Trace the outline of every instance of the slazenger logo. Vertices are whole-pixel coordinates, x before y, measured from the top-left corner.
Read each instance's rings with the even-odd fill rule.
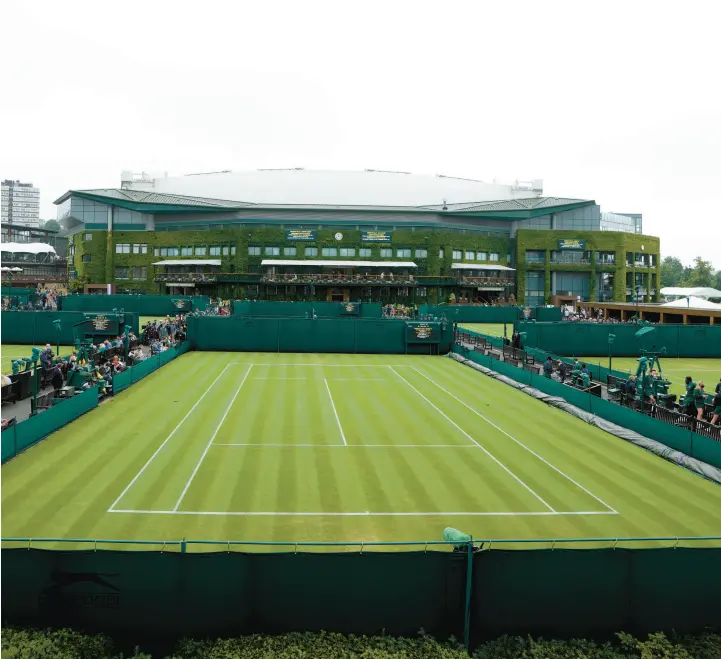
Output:
[[[56,571],[52,573],[50,581],[42,590],[39,597],[41,607],[46,608],[114,608],[120,605],[120,590],[105,578],[120,576],[116,574],[94,573],[76,573]]]
[[[180,309],[184,308],[185,304],[185,301],[183,300],[175,300],[174,302],[176,307]]]

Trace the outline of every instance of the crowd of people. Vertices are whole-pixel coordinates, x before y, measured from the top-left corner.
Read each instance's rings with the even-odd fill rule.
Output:
[[[418,305],[413,305],[409,306],[401,303],[393,304],[389,303],[382,307],[382,313],[385,318],[418,318]]]
[[[563,307],[563,321],[576,322],[600,323],[607,324],[634,324],[638,322],[638,318],[632,317],[627,320],[622,320],[618,318],[604,317],[603,309],[590,310],[586,308],[582,307],[575,311],[568,307]],[[648,324],[656,324],[645,321]]]
[[[25,311],[54,310],[58,310],[58,293],[55,289],[39,287],[36,292],[36,298],[34,302],[32,301],[22,302],[18,296],[6,296],[2,297],[1,305],[2,311]]]
[[[697,382],[690,376],[686,376],[685,381],[685,393],[682,403],[682,409],[684,413],[697,419],[702,421],[705,411],[705,407],[709,393],[706,389],[705,383],[701,380]],[[712,397],[712,412],[711,425],[718,425],[721,417],[721,379],[716,385]]]

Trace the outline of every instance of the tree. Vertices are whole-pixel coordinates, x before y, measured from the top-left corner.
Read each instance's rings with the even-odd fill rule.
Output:
[[[57,220],[47,220],[42,228],[49,231],[58,232],[61,230],[61,226]]]
[[[714,282],[714,269],[710,261],[707,261],[698,256],[694,260],[694,265],[688,277],[684,279],[682,285],[692,287],[711,287]]]
[[[684,274],[684,267],[679,258],[667,256],[661,261],[661,286],[664,287],[679,286]]]
[[[721,270],[720,270],[716,273],[715,278],[715,282],[713,287],[718,290],[721,290]]]

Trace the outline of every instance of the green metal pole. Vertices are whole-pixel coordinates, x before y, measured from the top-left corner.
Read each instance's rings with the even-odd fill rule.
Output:
[[[466,650],[469,651],[470,641],[471,600],[472,588],[472,575],[473,553],[473,542],[471,539],[467,544],[467,566],[466,583],[465,606],[464,635],[464,642]]]
[[[37,415],[37,406],[38,384],[38,367],[37,362],[33,362],[33,396],[30,415],[31,417]]]

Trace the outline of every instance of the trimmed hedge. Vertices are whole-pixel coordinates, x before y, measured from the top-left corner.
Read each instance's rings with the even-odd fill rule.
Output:
[[[418,638],[347,636],[335,633],[322,632],[318,633],[293,633],[276,636],[256,635],[214,640],[182,640],[168,659],[334,659],[469,659],[463,647],[453,638],[446,642],[439,642],[421,632]],[[472,655],[473,659],[704,659],[721,659],[721,636],[711,633],[694,636],[667,636],[662,633],[651,634],[645,641],[620,632],[614,642],[599,643],[583,639],[563,641],[504,636],[481,645]],[[102,635],[86,635],[69,629],[41,630],[6,628],[2,632],[2,656],[23,659],[118,659],[133,657],[137,659],[151,659],[151,655],[142,653],[137,647],[132,655],[117,653],[110,638]]]

